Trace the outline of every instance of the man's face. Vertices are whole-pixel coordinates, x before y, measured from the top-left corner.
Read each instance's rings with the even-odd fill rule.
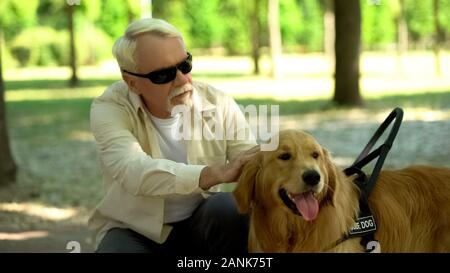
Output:
[[[191,73],[183,74],[181,71],[177,70],[176,78],[172,81],[164,84],[155,84],[148,79],[134,76],[124,73],[123,77],[132,91],[142,97],[148,109],[152,115],[161,118],[166,118],[170,117],[170,111],[175,105],[184,104],[190,107],[192,104],[192,78]],[[185,60],[188,56],[183,42],[181,38],[170,37],[170,38],[156,36],[148,34],[144,34],[137,39],[137,43],[135,59],[138,67],[137,71],[132,71],[141,74],[146,74],[158,70],[174,66]]]

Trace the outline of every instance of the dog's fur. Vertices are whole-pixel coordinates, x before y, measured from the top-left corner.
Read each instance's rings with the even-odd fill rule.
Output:
[[[300,131],[289,130],[280,132],[279,138],[280,142],[278,150],[258,153],[256,157],[245,165],[234,193],[240,213],[250,212],[249,252],[361,252],[365,250],[360,244],[361,238],[351,238],[335,246],[333,244],[350,230],[359,211],[359,189],[353,181],[354,177],[348,177],[332,162],[328,151],[321,147],[313,137]],[[413,166],[405,169],[394,171],[382,171],[376,184],[369,197],[369,206],[376,220],[378,229],[375,235],[382,252],[450,252],[450,169],[424,166]],[[303,216],[294,214],[282,201],[279,194],[279,189],[284,189],[293,196],[312,190],[319,206],[319,210],[315,218],[306,220]],[[313,187],[307,185],[303,178],[304,171],[315,170],[320,176],[320,182]]]

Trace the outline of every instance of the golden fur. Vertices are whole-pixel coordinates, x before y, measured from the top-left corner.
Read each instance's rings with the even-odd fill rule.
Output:
[[[359,191],[352,178],[347,176],[336,166],[332,163],[329,153],[317,143],[313,137],[300,131],[288,130],[280,132],[280,144],[277,150],[268,152],[261,152],[251,161],[245,165],[234,193],[240,213],[250,212],[249,252],[363,252],[359,237],[350,239],[333,247],[335,242],[350,230],[359,211],[358,201]],[[450,169],[425,166],[413,166],[405,169],[393,171],[382,171],[369,199],[369,204],[376,221],[378,229],[375,238],[378,242],[382,252],[450,252]],[[314,220],[306,221],[302,216],[294,214],[282,201],[278,193],[280,187],[294,195],[310,190],[314,191],[319,205],[319,210]],[[308,170],[316,170],[320,175],[320,183],[314,188],[308,187],[301,175]],[[286,154],[291,156],[286,161]]]

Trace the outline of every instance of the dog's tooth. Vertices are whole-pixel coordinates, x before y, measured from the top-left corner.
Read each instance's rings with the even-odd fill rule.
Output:
[[[289,192],[287,193],[289,198],[293,201],[294,201],[294,199],[290,193]]]

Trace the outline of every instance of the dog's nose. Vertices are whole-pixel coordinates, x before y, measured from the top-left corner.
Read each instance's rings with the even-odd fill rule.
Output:
[[[313,170],[309,170],[305,172],[304,172],[302,176],[303,180],[306,184],[310,186],[314,186],[318,184],[320,180],[320,175],[317,171]]]

